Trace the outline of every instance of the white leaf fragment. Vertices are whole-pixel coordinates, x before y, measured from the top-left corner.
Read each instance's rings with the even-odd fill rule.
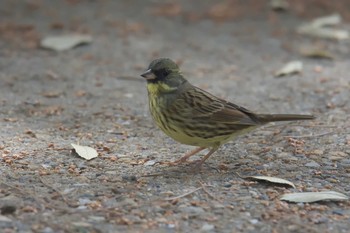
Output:
[[[322,192],[309,192],[293,193],[285,194],[280,197],[280,201],[281,200],[292,202],[302,202],[307,203],[321,201],[329,200],[330,201],[336,201],[347,200],[350,198],[349,197],[341,193],[333,191],[324,191]]]
[[[51,36],[42,39],[40,43],[40,46],[44,48],[53,50],[58,51],[62,51],[71,49],[79,45],[91,43],[93,38],[89,35],[85,35],[73,34],[71,35]]]
[[[327,39],[334,39],[341,40],[348,39],[349,37],[349,32],[344,30],[328,28],[319,28],[313,27],[309,25],[305,25],[298,28],[298,33],[311,36]]]
[[[157,163],[156,162],[155,160],[154,160],[150,160],[146,162],[142,165],[147,166],[152,166]]]
[[[97,157],[98,155],[97,151],[96,150],[92,148],[87,146],[83,146],[75,144],[72,143],[71,145],[74,149],[77,154],[81,157],[87,160],[90,160]]]
[[[297,32],[301,34],[328,39],[335,39],[340,40],[349,39],[350,37],[349,32],[345,30],[337,29],[330,28],[325,26],[333,26],[339,24],[342,20],[340,15],[338,14],[335,14],[327,16],[318,18],[308,23],[302,25],[297,28]]]
[[[342,20],[340,15],[336,13],[328,16],[326,16],[320,17],[313,20],[308,24],[312,25],[314,27],[320,27],[336,25],[340,23],[341,23]]]
[[[291,182],[287,180],[281,178],[265,176],[247,176],[249,177],[245,177],[245,178],[258,181],[266,181],[272,183],[283,185],[287,185],[292,187],[295,188],[296,188],[294,184]]]
[[[290,74],[299,73],[302,71],[303,67],[303,63],[300,61],[299,61],[295,60],[297,61],[292,61],[286,64],[279,70],[275,72],[275,76],[278,77]]]

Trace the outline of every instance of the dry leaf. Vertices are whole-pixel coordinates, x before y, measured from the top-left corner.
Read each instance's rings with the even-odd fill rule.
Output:
[[[300,51],[300,54],[306,57],[316,58],[333,59],[334,59],[334,55],[332,54],[328,51],[321,48],[308,48],[304,47],[306,48],[300,48],[299,53]]]
[[[284,11],[288,9],[289,7],[289,3],[285,0],[271,0],[270,3],[271,8],[276,11]]]
[[[155,15],[160,16],[171,17],[175,17],[181,14],[182,8],[180,4],[176,3],[166,3],[161,5],[160,5],[154,8],[152,12]]]
[[[71,49],[79,45],[91,43],[92,41],[92,37],[88,35],[79,35],[76,34],[72,35],[54,36],[50,36],[45,38],[41,40],[40,45],[42,47],[47,49],[51,49],[57,51],[62,51]]]
[[[327,200],[334,201],[348,200],[350,198],[349,197],[341,193],[333,191],[324,191],[322,192],[311,192],[293,193],[285,194],[280,197],[280,200],[283,200],[291,202],[302,202],[307,203],[312,202],[323,201]]]
[[[349,32],[345,30],[335,29],[324,27],[327,26],[332,26],[341,23],[341,16],[338,14],[334,14],[332,15],[318,18],[314,20],[309,23],[304,24],[299,27],[298,26],[297,32],[301,34],[318,37],[328,39],[335,39],[340,40],[349,39],[350,37]]]
[[[50,91],[42,93],[43,96],[49,98],[55,98],[59,97],[62,93],[59,91]]]
[[[279,70],[275,72],[275,77],[278,77],[290,74],[299,73],[302,71],[303,67],[303,63],[300,61],[292,61],[286,64]]]
[[[90,160],[97,157],[98,155],[97,151],[96,150],[92,148],[87,146],[83,146],[75,144],[72,143],[71,145],[74,149],[77,154],[78,155],[83,158],[87,160]]]
[[[311,25],[314,27],[320,27],[336,25],[340,23],[341,23],[342,20],[340,15],[338,14],[332,14],[332,15],[320,17],[315,19],[308,24]]]
[[[249,176],[244,178],[257,181],[266,181],[272,183],[283,185],[287,185],[292,187],[295,188],[296,188],[294,184],[291,182],[287,180],[275,177],[263,176]]]
[[[235,5],[232,1],[226,0],[227,1],[222,1],[215,4],[208,10],[207,14],[209,18],[216,22],[223,22],[234,18],[237,17],[237,10],[235,9]]]
[[[298,33],[311,36],[327,39],[335,39],[340,40],[349,39],[350,37],[349,32],[344,30],[327,28],[323,28],[313,27],[308,25],[304,25],[304,26],[298,28]]]

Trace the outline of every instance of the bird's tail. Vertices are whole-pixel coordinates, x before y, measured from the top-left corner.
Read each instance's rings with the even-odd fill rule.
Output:
[[[307,115],[289,114],[257,114],[256,116],[258,120],[264,123],[279,121],[291,121],[306,120],[310,120],[315,119],[315,116],[311,115]]]

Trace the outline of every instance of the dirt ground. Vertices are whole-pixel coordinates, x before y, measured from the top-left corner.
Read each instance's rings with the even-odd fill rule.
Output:
[[[350,205],[348,201],[338,202],[330,201],[308,204],[296,204],[278,200],[282,194],[290,192],[334,190],[348,195],[350,191],[350,91],[349,40],[338,41],[313,38],[297,34],[295,28],[311,19],[337,12],[345,19],[339,27],[350,31],[348,1],[298,0],[290,1],[290,9],[285,12],[272,12],[267,1],[213,1],[177,1],[49,0],[2,0],[0,10],[0,178],[0,231],[5,233],[22,232],[277,232],[349,232],[350,220]],[[166,136],[154,125],[148,110],[145,82],[139,75],[146,69],[151,60],[160,57],[169,57],[178,62],[185,76],[193,83],[219,96],[258,112],[269,113],[300,113],[317,115],[316,121],[270,124],[223,146],[198,171],[190,164],[170,167],[155,162],[174,160],[193,147],[179,144]],[[92,35],[92,43],[62,52],[46,50],[38,46],[40,40],[47,36],[80,33]],[[299,53],[299,48],[318,45],[330,51],[334,56],[334,60],[307,58]],[[296,184],[296,189],[243,179],[249,175],[267,175],[286,179]],[[276,78],[272,75],[284,64],[293,60],[301,60],[304,64],[303,73]],[[71,142],[96,148],[99,158],[87,161],[72,153]]]

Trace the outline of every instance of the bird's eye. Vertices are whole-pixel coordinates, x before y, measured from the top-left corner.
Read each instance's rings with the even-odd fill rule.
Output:
[[[168,70],[164,70],[162,74],[164,78],[165,77],[169,74],[169,71]]]

